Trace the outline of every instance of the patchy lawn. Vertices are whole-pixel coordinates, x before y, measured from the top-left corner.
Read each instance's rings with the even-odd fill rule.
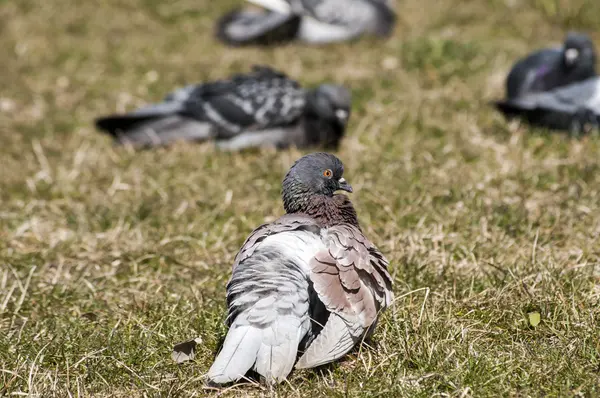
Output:
[[[203,378],[225,332],[225,286],[237,248],[254,227],[281,214],[280,181],[300,151],[216,153],[210,145],[186,145],[136,153],[115,147],[90,124],[94,116],[127,109],[158,99],[176,86],[248,70],[252,63],[271,63],[310,87],[326,80],[347,84],[354,92],[354,107],[348,134],[338,155],[344,162],[364,231],[390,260],[397,301],[381,321],[372,343],[333,365],[314,371],[294,371],[288,382],[273,389],[247,384],[223,390],[229,396],[524,396],[600,395],[600,140],[594,136],[575,141],[563,135],[507,123],[487,103],[503,94],[503,79],[513,60],[530,50],[561,41],[567,29],[580,27],[599,32],[600,3],[595,0],[397,0],[399,23],[394,36],[384,43],[372,39],[326,47],[291,45],[275,49],[228,49],[212,39],[213,20],[238,2],[232,0],[130,1],[0,1],[0,47],[4,55],[0,80],[0,134],[0,395],[125,397],[217,395],[219,390],[204,387]],[[194,362],[178,366],[169,358],[172,344],[198,336],[203,339]]]

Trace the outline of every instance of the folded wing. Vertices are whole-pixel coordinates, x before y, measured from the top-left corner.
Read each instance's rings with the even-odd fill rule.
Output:
[[[330,362],[346,354],[376,324],[380,311],[390,305],[393,299],[391,287],[391,278],[387,270],[388,263],[379,250],[368,241],[356,227],[344,224],[328,228],[325,238],[327,248],[319,252],[310,262],[312,287],[320,300],[330,313],[328,320],[321,331],[308,346],[296,365],[297,368],[310,368]]]

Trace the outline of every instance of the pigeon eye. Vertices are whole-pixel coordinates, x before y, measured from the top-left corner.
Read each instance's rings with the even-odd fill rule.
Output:
[[[328,178],[331,178],[332,176],[332,171],[330,169],[326,169],[323,173],[323,177],[324,176]]]

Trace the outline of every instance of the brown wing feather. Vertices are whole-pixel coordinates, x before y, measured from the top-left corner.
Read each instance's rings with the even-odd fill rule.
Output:
[[[387,270],[388,262],[375,246],[371,244],[357,227],[347,224],[342,224],[328,228],[325,238],[327,249],[317,253],[310,263],[310,277],[318,297],[332,314],[321,332],[307,348],[296,365],[297,368],[308,368],[330,362],[346,354],[361,338],[366,333],[371,331],[376,323],[380,310],[390,305],[393,299],[391,287],[391,278]]]
[[[375,322],[379,310],[390,305],[393,298],[391,288],[392,282],[391,277],[387,270],[388,262],[378,249],[355,227],[347,224],[343,224],[328,228],[326,236],[328,251],[317,254],[311,264],[311,277],[314,287],[322,301],[331,305],[330,311],[334,312],[339,308],[343,308],[342,312],[359,316],[366,328]]]

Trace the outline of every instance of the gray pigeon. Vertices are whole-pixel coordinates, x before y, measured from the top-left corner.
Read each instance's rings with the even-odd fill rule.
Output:
[[[171,93],[160,103],[144,107],[128,114],[103,117],[96,119],[96,127],[110,134],[119,144],[129,144],[135,147],[148,147],[168,145],[176,141],[201,141],[214,140],[219,148],[226,150],[239,150],[247,148],[266,147],[284,148],[294,145],[300,148],[318,146],[335,149],[344,135],[351,109],[351,94],[344,86],[325,84],[309,91],[302,89],[299,84],[282,73],[264,66],[254,66],[252,73],[236,75],[229,79],[188,86]]]
[[[391,6],[384,0],[247,0],[250,2],[263,7],[268,11],[261,13],[250,10],[235,10],[227,14],[217,22],[217,36],[228,44],[233,45],[256,44],[269,44],[297,39],[309,43],[325,43],[338,42],[353,39],[365,34],[370,34],[382,37],[390,36],[396,23],[396,16]]]
[[[582,33],[569,32],[562,47],[539,50],[518,61],[511,70],[506,81],[506,98],[510,99],[536,92],[542,92],[573,83],[585,80],[596,75],[595,65],[596,61],[596,54],[593,42],[590,37]]]
[[[506,115],[524,117],[530,124],[559,130],[567,130],[576,135],[593,129],[597,129],[600,124],[600,77],[593,77],[582,82],[570,84],[547,92],[535,93],[513,99],[498,105]]]
[[[334,193],[339,190],[352,192],[352,188],[343,177],[343,164],[339,159],[329,153],[314,153],[300,158],[291,168],[283,181],[283,199],[286,215],[253,231],[241,248],[235,259],[231,278],[227,286],[228,318],[229,329],[222,348],[207,375],[211,382],[221,384],[239,380],[252,368],[269,383],[281,382],[288,376],[295,364],[295,368],[311,368],[334,361],[347,353],[366,336],[372,333],[381,311],[392,303],[391,277],[387,270],[388,262],[381,253],[362,233],[354,207],[347,196]]]

